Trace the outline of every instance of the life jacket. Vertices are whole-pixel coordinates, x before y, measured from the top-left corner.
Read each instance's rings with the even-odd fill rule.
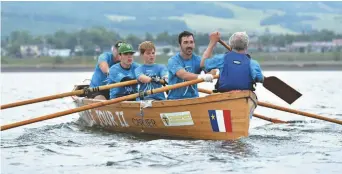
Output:
[[[234,90],[250,90],[254,91],[255,89],[253,86],[254,82],[251,76],[250,64],[251,60],[249,55],[239,54],[234,52],[230,52],[225,54],[224,59],[224,65],[216,86],[217,91],[220,92],[226,92]]]

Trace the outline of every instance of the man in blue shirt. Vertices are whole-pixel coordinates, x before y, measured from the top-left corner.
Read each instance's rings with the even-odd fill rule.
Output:
[[[162,87],[162,84],[160,83],[160,79],[164,79],[167,83],[168,73],[168,71],[165,65],[157,64],[155,64],[155,57],[156,59],[155,50],[155,45],[150,41],[144,41],[146,42],[142,42],[139,46],[140,55],[142,56],[144,63],[143,65],[135,69],[135,75],[137,79],[140,83],[138,86],[139,91],[144,91],[151,90],[153,89]],[[144,100],[164,100],[166,99],[164,93],[158,93],[150,95],[144,97]],[[138,97],[137,100],[141,100]]]
[[[118,48],[120,47],[123,42],[124,41],[119,41],[113,46],[112,47],[112,52],[105,52],[100,55],[93,74],[90,84],[90,88],[106,85],[105,81],[109,73],[109,68],[113,65],[119,62],[120,62],[120,56],[118,52]],[[88,94],[87,98],[104,99],[109,99],[109,88],[108,90],[104,90]]]
[[[116,83],[136,79],[135,73],[134,72],[136,68],[140,66],[138,63],[133,62],[133,55],[135,52],[130,44],[124,43],[122,43],[118,50],[121,58],[121,62],[114,65],[109,69],[108,84]],[[114,99],[115,98],[124,96],[138,92],[137,91],[137,85],[128,85],[128,86],[112,88],[110,90],[110,99]]]
[[[220,54],[210,58],[212,54],[213,49],[220,38],[220,32],[214,32],[210,34],[210,41],[207,49],[203,54],[201,62],[201,67],[204,67],[207,71],[218,68],[220,71],[220,76],[218,80],[218,84],[216,85],[217,91],[222,92],[226,92],[236,90],[250,90],[254,91],[254,86],[252,85],[258,82],[263,83],[264,79],[260,66],[258,62],[250,58],[250,56],[246,53],[249,41],[248,35],[244,32],[237,32],[232,35],[229,40],[229,44],[233,51],[224,54]]]
[[[201,70],[200,64],[201,58],[193,53],[193,49],[195,48],[195,44],[193,34],[187,31],[184,31],[178,35],[178,40],[180,48],[180,52],[175,55],[168,60],[168,63],[169,85],[172,85],[186,81],[194,80],[200,78],[207,82],[212,82],[213,78],[213,74],[200,74]],[[172,100],[178,99],[193,98],[198,97],[198,89],[196,84],[190,86],[179,88],[169,91],[168,98]]]

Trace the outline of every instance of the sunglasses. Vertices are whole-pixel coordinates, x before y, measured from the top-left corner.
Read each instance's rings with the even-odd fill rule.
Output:
[[[124,43],[122,42],[120,43],[118,43],[118,47],[119,47]]]
[[[121,42],[117,44],[117,48],[118,48],[124,44],[124,42]]]

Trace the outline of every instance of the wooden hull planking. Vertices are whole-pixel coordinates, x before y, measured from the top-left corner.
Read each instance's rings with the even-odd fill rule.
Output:
[[[80,120],[86,123],[88,127],[97,126],[109,131],[131,133],[142,133],[173,137],[194,139],[213,140],[232,140],[248,136],[251,115],[254,111],[257,102],[256,95],[250,91],[242,91],[240,92],[214,94],[193,99],[155,101],[150,102],[151,106],[142,109],[143,113],[141,115],[140,105],[142,104],[138,101],[127,101],[102,107],[80,112]],[[97,102],[101,102],[101,100],[96,100],[79,97],[73,97],[77,107]]]

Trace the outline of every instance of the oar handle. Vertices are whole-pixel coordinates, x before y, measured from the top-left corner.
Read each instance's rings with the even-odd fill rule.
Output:
[[[258,102],[258,105],[265,107],[266,107],[270,108],[287,112],[296,114],[305,116],[322,120],[327,121],[338,124],[342,125],[342,121],[340,120],[329,118],[321,116],[314,114],[309,113],[301,111],[288,108],[282,107],[283,106],[278,106],[273,104],[262,102]]]
[[[65,97],[77,95],[82,95],[86,93],[87,92],[95,92],[109,89],[113,88],[120,87],[137,84],[139,82],[136,80],[129,80],[131,81],[127,81],[113,84],[105,85],[93,88],[82,89],[73,91],[49,96],[33,99],[31,99],[23,101],[7,104],[1,105],[0,108],[1,110],[10,108],[24,105],[29,104],[37,103],[39,102],[51,100]],[[164,80],[160,80],[160,81],[163,85],[165,82]]]
[[[4,125],[0,127],[1,131],[21,126],[37,122],[54,118],[66,115],[83,111],[108,105],[118,103],[120,102],[129,100],[134,99],[140,96],[140,94],[138,93],[134,93],[136,94],[133,94],[117,98],[94,103],[87,105],[86,105],[72,109],[59,112],[53,114],[49,114],[44,116],[39,117],[18,122],[5,125]],[[160,88],[149,90],[143,93],[144,95],[145,96],[156,93],[165,92],[165,91],[192,85],[205,81],[202,79],[195,79],[197,80],[185,81],[187,82],[178,83],[174,85],[165,86]],[[215,80],[217,77],[218,79],[218,75],[214,75]]]
[[[90,90],[92,92],[100,91],[109,89],[113,88],[126,86],[131,85],[137,84],[138,83],[137,80],[130,80],[128,81],[127,81],[111,84],[101,86],[93,88],[88,88],[88,90]],[[82,95],[84,92],[83,90],[79,90],[83,92],[83,93],[81,93]]]
[[[230,51],[232,51],[232,48],[228,45],[222,40],[220,39],[218,42],[222,45],[227,49]]]
[[[198,88],[198,91],[204,93],[208,94],[212,94],[214,92],[211,90],[204,89],[202,88]]]

